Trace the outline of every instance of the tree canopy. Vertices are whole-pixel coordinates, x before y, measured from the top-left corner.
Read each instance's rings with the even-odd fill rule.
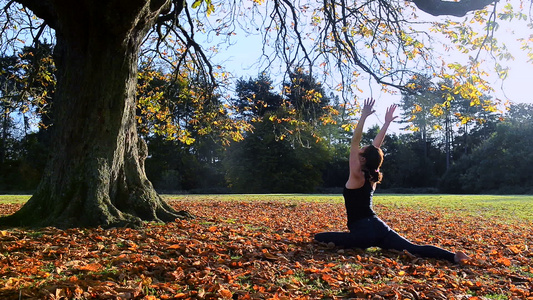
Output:
[[[213,18],[199,18],[200,29],[210,36],[223,36],[222,40],[234,41],[233,36],[243,32],[247,34],[261,34],[263,41],[263,52],[258,67],[270,70],[277,67],[288,76],[294,67],[302,67],[309,70],[312,75],[317,75],[349,100],[361,91],[366,78],[370,78],[392,92],[396,89],[407,90],[411,81],[421,74],[450,84],[442,87],[447,93],[447,100],[452,101],[456,95],[469,99],[476,105],[481,105],[480,95],[493,90],[494,78],[488,75],[495,72],[504,79],[508,70],[505,65],[505,59],[512,59],[514,49],[506,48],[503,36],[496,34],[500,24],[507,21],[530,23],[530,17],[525,14],[524,6],[532,4],[519,2],[463,1],[417,1],[413,2],[375,1],[360,3],[347,1],[314,3],[310,2],[266,1],[216,3],[211,1],[195,1],[199,6],[212,14]],[[531,52],[529,36],[520,36],[525,52]],[[448,53],[462,53],[462,59],[452,61]],[[448,15],[438,18],[428,16],[425,12],[435,15]],[[462,20],[454,16],[465,16]]]

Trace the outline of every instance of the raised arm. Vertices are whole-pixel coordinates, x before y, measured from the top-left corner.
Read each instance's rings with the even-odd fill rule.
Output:
[[[362,137],[363,128],[367,117],[373,113],[374,113],[373,106],[376,101],[370,98],[364,101],[363,110],[362,108],[361,116],[357,124],[352,137],[351,141],[349,163],[350,174],[347,182],[346,187],[350,189],[358,188],[364,184],[364,178],[361,171],[361,162],[359,156],[360,148],[360,144]]]
[[[381,129],[373,141],[373,145],[378,148],[380,148],[384,140],[386,133],[387,130],[391,122],[397,118],[397,116],[394,116],[394,112],[397,106],[397,105],[393,104],[387,109],[385,117],[385,122],[382,127]]]
[[[364,105],[361,114],[361,116],[358,122],[354,131],[354,133],[351,140],[351,152],[357,151],[357,154],[360,146],[360,142],[362,138],[362,134],[365,121],[368,116],[375,112],[375,110],[373,110],[373,105],[375,104],[375,100],[371,98],[364,100]]]

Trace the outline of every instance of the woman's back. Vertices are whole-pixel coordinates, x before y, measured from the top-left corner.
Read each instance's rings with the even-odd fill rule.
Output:
[[[361,219],[369,217],[375,215],[375,214],[372,208],[373,186],[371,182],[366,178],[363,186],[357,189],[349,189],[344,187],[343,193],[347,215],[347,226]]]

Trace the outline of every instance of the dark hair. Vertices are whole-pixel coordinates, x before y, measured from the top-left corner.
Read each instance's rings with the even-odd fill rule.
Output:
[[[382,179],[382,174],[379,170],[383,162],[384,156],[383,151],[379,148],[378,148],[373,145],[366,146],[362,154],[365,159],[365,163],[362,170],[364,171],[370,182],[375,183],[380,183]]]

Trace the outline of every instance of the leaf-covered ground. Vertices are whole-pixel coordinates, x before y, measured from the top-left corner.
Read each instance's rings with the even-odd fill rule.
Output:
[[[395,229],[415,242],[433,244],[452,250],[463,250],[474,258],[469,264],[461,266],[442,261],[414,257],[406,253],[385,251],[375,248],[365,250],[349,250],[330,248],[312,241],[313,234],[321,231],[343,230],[345,219],[343,204],[338,201],[334,203],[299,201],[223,201],[207,197],[169,201],[176,209],[186,209],[196,215],[195,219],[165,224],[147,224],[143,229],[82,229],[60,230],[52,228],[31,231],[16,229],[0,231],[0,299],[288,299],[344,299],[355,298],[378,299],[533,299],[533,244],[531,234],[532,222],[527,220],[508,222],[469,216],[448,208],[432,209],[386,206],[376,205],[379,215]],[[13,213],[21,204],[1,204],[0,214]]]

